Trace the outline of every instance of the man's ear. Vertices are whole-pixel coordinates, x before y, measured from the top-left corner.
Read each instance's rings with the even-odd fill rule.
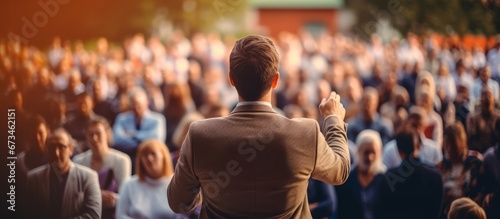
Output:
[[[70,159],[72,157],[75,151],[75,147],[77,146],[74,145],[70,147]]]
[[[235,87],[234,82],[230,73],[228,75],[231,86]]]
[[[279,72],[277,72],[273,79],[273,82],[271,87],[273,88],[271,89],[275,89],[277,87],[280,75]]]

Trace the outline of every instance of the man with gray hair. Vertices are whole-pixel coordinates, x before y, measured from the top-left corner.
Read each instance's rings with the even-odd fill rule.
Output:
[[[47,218],[101,218],[101,194],[98,179],[96,172],[88,168],[72,162],[70,158],[73,153],[75,144],[69,133],[62,128],[57,129],[48,137],[46,142],[48,163],[29,172],[27,180],[26,200],[30,200],[25,209],[25,218],[38,218],[42,217]]]
[[[166,121],[164,116],[158,113],[149,110],[148,105],[148,100],[145,91],[141,88],[134,88],[129,94],[131,110],[127,112],[121,113],[117,116],[113,129],[115,139],[115,143],[114,147],[118,150],[123,152],[129,155],[132,161],[132,171],[134,174],[135,160],[135,156],[139,144],[144,141],[151,139],[156,139],[165,143],[166,135]]]

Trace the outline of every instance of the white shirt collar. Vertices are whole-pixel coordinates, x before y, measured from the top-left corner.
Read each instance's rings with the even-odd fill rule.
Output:
[[[262,105],[267,106],[273,108],[271,104],[271,103],[264,101],[244,101],[242,102],[238,102],[236,106],[236,107],[250,105]]]

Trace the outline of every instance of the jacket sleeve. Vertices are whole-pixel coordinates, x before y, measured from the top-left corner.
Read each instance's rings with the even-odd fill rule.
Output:
[[[314,169],[312,173],[312,178],[334,185],[339,185],[344,183],[348,178],[350,170],[350,157],[348,147],[346,130],[346,126],[338,116],[328,116],[324,122],[324,129],[325,135],[321,134],[319,127],[316,122],[317,139],[316,137],[317,151],[315,165]]]
[[[192,129],[195,123],[192,123],[180,151],[180,156],[178,160],[174,175],[168,187],[167,193],[169,206],[175,213],[187,213],[193,210],[197,206],[201,204],[202,198],[200,190],[200,184],[194,172],[193,157],[193,149],[191,144],[192,140],[191,135]]]
[[[102,200],[101,193],[98,180],[97,173],[93,172],[89,173],[84,192],[84,201],[82,210],[81,214],[75,216],[73,219],[96,218],[101,218],[102,208],[101,210],[102,204]]]

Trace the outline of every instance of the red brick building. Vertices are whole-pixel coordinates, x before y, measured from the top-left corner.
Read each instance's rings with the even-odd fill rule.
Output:
[[[329,33],[335,33],[337,30],[337,16],[338,12],[343,6],[343,0],[251,0],[250,5],[256,13],[258,25],[262,28],[265,33],[275,37],[282,31],[287,31],[293,33],[297,33],[303,29],[310,31],[314,34],[322,31],[326,31]]]

